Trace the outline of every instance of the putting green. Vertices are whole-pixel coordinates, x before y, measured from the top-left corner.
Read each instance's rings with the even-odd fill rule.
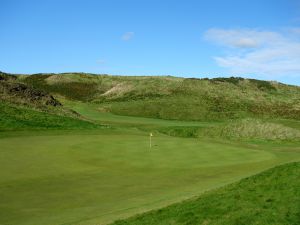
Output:
[[[112,221],[119,218],[166,205],[195,195],[207,190],[239,179],[267,168],[280,162],[280,157],[271,151],[265,151],[248,147],[214,142],[207,140],[180,138],[158,135],[153,137],[153,148],[149,148],[149,134],[137,131],[115,130],[104,130],[102,131],[80,131],[63,133],[63,131],[50,131],[23,135],[22,133],[0,138],[0,224],[13,224],[24,225],[41,224],[45,225],[62,224],[100,224]]]

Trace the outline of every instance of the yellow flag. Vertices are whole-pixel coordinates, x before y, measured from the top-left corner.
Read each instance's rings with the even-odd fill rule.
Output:
[[[153,135],[151,132],[150,134],[151,138]]]

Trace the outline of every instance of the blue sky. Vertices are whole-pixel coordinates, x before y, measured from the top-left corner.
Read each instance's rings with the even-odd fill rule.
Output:
[[[238,76],[280,81],[287,83],[300,85],[300,0],[253,0],[249,1],[235,0],[194,0],[179,0],[175,1],[167,0],[81,0],[60,0],[28,1],[0,0],[0,70],[13,73],[66,72],[82,72],[103,73],[121,75],[170,75],[188,77],[203,77]]]

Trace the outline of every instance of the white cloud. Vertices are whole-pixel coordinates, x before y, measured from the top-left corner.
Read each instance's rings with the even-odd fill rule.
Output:
[[[246,48],[251,48],[258,47],[259,43],[255,40],[252,38],[240,38],[236,40],[234,44],[235,47]]]
[[[252,29],[210,29],[205,34],[206,39],[222,46],[226,53],[222,56],[213,57],[219,66],[227,68],[232,73],[237,75],[248,74],[252,74],[263,75],[270,79],[285,76],[300,77],[300,35],[299,28],[290,28],[280,32]]]
[[[105,64],[106,62],[106,61],[102,59],[98,59],[96,62],[98,63],[96,64]]]
[[[131,40],[134,36],[134,32],[127,32],[123,34],[121,38],[123,41],[127,41]]]

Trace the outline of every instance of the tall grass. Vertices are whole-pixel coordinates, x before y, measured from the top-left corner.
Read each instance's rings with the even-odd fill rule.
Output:
[[[123,115],[182,120],[217,120],[243,118],[251,116],[257,116],[273,118],[285,118],[300,119],[300,88],[296,86],[291,86],[278,83],[251,79],[238,78],[188,79],[169,77],[155,77],[151,76],[147,77],[142,76],[138,77],[98,75],[75,73],[67,74],[40,74],[29,76],[21,80],[31,85],[49,92],[63,96],[72,100],[77,100],[85,102],[92,102],[102,105],[108,105],[112,113]]]
[[[23,106],[17,106],[5,103],[0,101],[0,131],[10,130],[37,129],[84,129],[99,128],[102,126],[94,124],[90,122],[77,119],[65,116],[52,114],[31,109],[27,107]]]

